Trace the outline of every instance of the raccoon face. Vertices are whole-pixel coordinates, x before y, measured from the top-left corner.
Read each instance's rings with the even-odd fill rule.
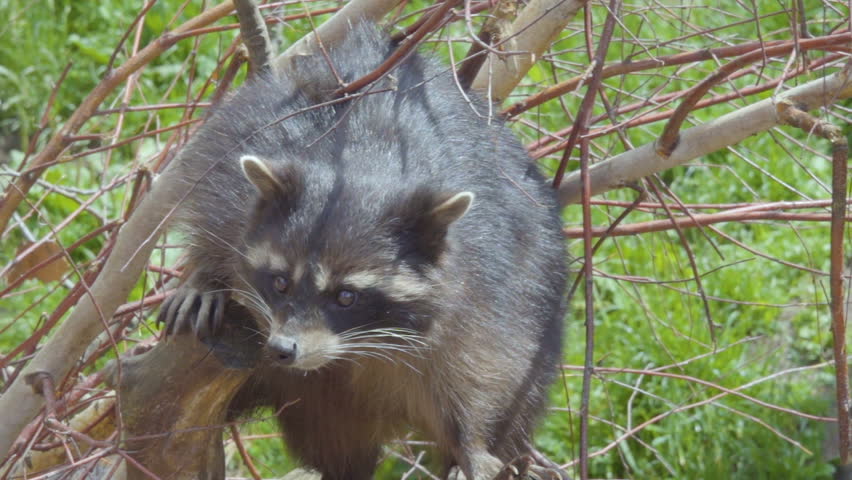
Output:
[[[265,161],[245,155],[241,161],[246,178],[258,189],[259,195],[253,218],[244,240],[247,246],[241,274],[244,284],[237,298],[254,312],[267,339],[265,348],[267,356],[280,365],[303,370],[314,370],[336,360],[356,360],[366,357],[394,361],[401,356],[414,355],[428,347],[424,337],[439,306],[439,287],[436,274],[443,253],[448,247],[447,234],[451,225],[466,213],[473,199],[473,193],[437,194],[424,190],[396,195],[379,192],[338,190],[335,198],[328,194],[312,195],[303,187],[304,175],[293,167],[272,171]]]

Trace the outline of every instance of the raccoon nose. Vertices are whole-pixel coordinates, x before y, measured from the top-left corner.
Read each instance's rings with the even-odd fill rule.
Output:
[[[297,344],[292,338],[284,337],[273,337],[269,339],[268,348],[278,362],[284,365],[289,365],[294,362],[297,354]]]

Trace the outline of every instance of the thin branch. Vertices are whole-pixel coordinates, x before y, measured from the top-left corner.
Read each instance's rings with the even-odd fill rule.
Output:
[[[584,480],[588,479],[589,439],[588,428],[589,424],[591,385],[591,377],[594,371],[594,342],[595,338],[594,305],[594,292],[591,224],[592,220],[590,201],[592,195],[589,171],[589,139],[585,138],[581,143],[580,169],[582,189],[582,202],[584,262],[583,266],[585,311],[585,349],[582,388],[580,426],[580,478]],[[581,109],[569,140],[569,146],[588,128],[586,123],[591,116],[593,102],[601,85],[600,76],[621,7],[621,0],[610,0],[606,19],[594,59],[593,78],[581,105]],[[558,187],[572,147],[568,147],[565,152],[554,181],[554,188]]]
[[[832,218],[830,214],[800,213],[774,212],[750,212],[746,213],[723,212],[719,213],[694,215],[690,217],[675,217],[671,219],[643,222],[619,226],[611,230],[606,227],[593,227],[592,232],[593,237],[614,236],[626,236],[671,230],[676,226],[682,228],[692,228],[719,223],[734,222],[767,221],[765,220],[786,221],[830,222]],[[565,228],[563,232],[567,238],[582,238],[583,228]],[[852,221],[852,216],[847,216],[846,221]]]
[[[444,19],[445,15],[451,8],[457,4],[459,0],[445,0],[441,7],[431,13],[429,19],[411,36],[406,39],[404,43],[397,48],[386,60],[373,71],[366,75],[344,86],[336,91],[333,95],[338,96],[353,93],[383,77],[394,67],[403,61],[413,50],[428,33],[432,32],[435,27]]]

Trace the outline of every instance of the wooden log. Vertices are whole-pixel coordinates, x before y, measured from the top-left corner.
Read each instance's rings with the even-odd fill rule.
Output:
[[[146,472],[129,462],[126,466],[128,480],[147,480],[154,476],[176,480],[218,480],[224,478],[225,470],[222,430],[226,425],[227,408],[234,395],[251,374],[260,357],[261,350],[256,333],[238,322],[228,321],[223,327],[224,331],[214,340],[202,343],[191,334],[178,335],[161,341],[152,350],[140,355],[122,359],[119,367],[112,367],[110,384],[118,391],[122,421],[122,447]],[[247,312],[234,303],[225,316],[230,319],[247,319]]]

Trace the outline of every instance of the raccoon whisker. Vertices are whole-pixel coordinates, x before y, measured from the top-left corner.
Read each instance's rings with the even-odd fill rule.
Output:
[[[387,361],[395,365],[401,363],[419,375],[423,373],[410,363],[401,358],[384,354],[380,352],[375,351],[351,349],[346,352],[353,355],[382,360]],[[424,358],[419,356],[417,357]]]
[[[403,341],[408,345],[414,348],[429,348],[429,344],[424,341],[423,337],[417,336],[406,336],[386,334],[381,334],[377,335],[371,335],[358,338],[359,340],[370,339],[379,339],[390,338],[397,339]]]
[[[347,345],[338,345],[338,348],[342,346],[347,347],[344,351],[350,355],[360,356],[370,358],[387,361],[393,364],[401,363],[415,372],[422,376],[422,372],[408,362],[401,358],[384,354],[381,350],[377,351],[367,350],[360,350],[356,348],[350,348],[355,345],[359,346],[368,345],[366,344],[349,344]]]
[[[388,337],[411,338],[424,338],[416,332],[399,329],[372,329],[370,330],[362,330],[353,332],[340,336],[344,338],[357,338],[367,336],[381,336]]]
[[[244,258],[249,259],[246,255],[234,246],[218,235],[206,228],[198,224],[198,229],[202,231],[211,237],[215,239],[236,253]]]
[[[258,318],[264,322],[267,326],[271,326],[272,322],[271,313],[265,305],[261,304],[257,304],[256,301],[247,298],[248,302],[244,306],[250,310],[256,313]]]
[[[346,361],[354,364],[360,367],[361,365],[357,360],[357,358],[355,358],[344,356],[328,356],[327,358],[331,359],[332,360],[337,360]],[[323,365],[322,369],[323,368],[330,368],[330,363]]]
[[[362,365],[356,360],[358,359],[346,356],[346,352],[338,348],[340,346],[336,346],[323,350],[319,354],[330,361],[323,364],[319,369],[325,369],[330,368],[332,363],[337,360],[349,362],[354,364],[358,366]]]
[[[387,361],[392,364],[396,364],[397,362],[395,359],[389,356],[381,354],[376,352],[356,351],[350,351],[349,354],[355,356],[359,356],[367,358],[372,358]]]
[[[267,313],[267,316],[271,317],[271,309],[262,298],[255,292],[247,290],[233,288],[228,291],[239,293],[243,295],[245,299],[252,302],[259,309]]]
[[[255,335],[266,336],[265,332],[250,327],[242,324],[241,328],[253,332]]]
[[[235,268],[232,269],[236,277],[242,281],[242,284],[246,286],[249,290],[236,290],[252,296],[259,301],[265,304],[263,298],[254,286]]]
[[[263,302],[256,299],[250,296],[245,296],[246,306],[255,310],[263,314],[264,318],[271,319],[272,317],[272,312],[270,308]]]
[[[378,342],[350,342],[341,344],[345,348],[357,349],[382,350],[387,350],[398,351],[404,353],[415,352],[419,352],[422,350],[416,346],[412,345],[390,343]]]
[[[380,351],[359,349],[359,344],[338,344],[336,350],[341,353],[348,355],[355,355],[374,358],[380,358],[395,363],[396,360],[390,356]]]
[[[417,331],[400,327],[386,327],[374,328],[370,329],[365,327],[372,325],[379,322],[372,322],[365,325],[362,325],[351,328],[340,333],[341,336],[344,336],[354,334],[360,334],[365,332],[386,331],[394,331],[406,333],[412,333],[414,334],[419,333]]]
[[[344,340],[357,341],[359,345],[364,345],[383,346],[387,348],[413,350],[422,350],[430,348],[429,344],[425,342],[422,336],[390,334],[374,334],[365,331],[363,335],[354,335],[344,338]],[[375,342],[369,340],[382,340],[384,339],[394,339],[401,340],[402,344],[382,342]]]
[[[243,294],[244,298],[252,303],[252,305],[245,305],[249,307],[253,305],[257,311],[262,312],[266,314],[271,317],[271,310],[262,299],[256,296],[256,295],[249,291],[233,288],[224,288],[222,289],[212,290],[208,293],[229,292],[227,293],[234,292]]]
[[[398,328],[380,328],[376,329],[345,332],[339,336],[346,340],[374,338],[396,338],[412,344],[416,343],[424,347],[429,347],[423,336],[416,331],[408,329]]]
[[[402,353],[410,353],[415,356],[422,356],[420,355],[415,355],[421,351],[418,348],[414,347],[395,344],[379,343],[360,343],[354,344],[361,348],[369,351],[380,350],[394,351]]]
[[[245,286],[250,290],[235,288],[231,288],[230,291],[240,293],[251,305],[245,305],[254,311],[266,322],[267,326],[271,326],[273,319],[272,311],[257,290],[235,269],[234,271],[235,276],[240,279]]]

